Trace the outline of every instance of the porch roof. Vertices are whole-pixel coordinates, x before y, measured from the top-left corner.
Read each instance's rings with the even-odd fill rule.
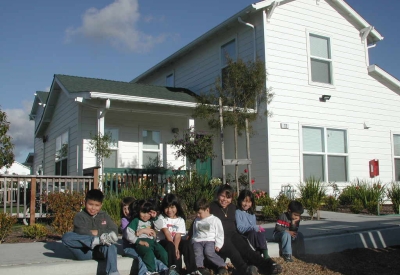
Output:
[[[83,77],[56,74],[55,77],[69,94],[94,93],[92,92],[117,95],[159,99],[168,100],[188,102],[196,103],[196,94],[189,90],[184,88],[168,87],[133,83],[129,82],[117,81],[102,79]]]

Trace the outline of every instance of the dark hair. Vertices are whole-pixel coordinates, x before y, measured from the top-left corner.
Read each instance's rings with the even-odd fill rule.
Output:
[[[120,216],[123,217],[124,217],[123,208],[125,206],[129,206],[129,210],[131,205],[132,204],[137,200],[133,197],[126,197],[122,199],[121,204],[121,209]],[[131,214],[131,211],[130,212]]]
[[[254,194],[249,190],[242,190],[239,194],[239,195],[237,199],[237,205],[238,209],[243,210],[242,207],[242,202],[244,201],[246,197],[249,197],[251,201],[252,205],[248,210],[247,212],[250,214],[254,214],[255,210],[255,201]]]
[[[132,212],[136,214],[134,215],[138,215],[140,213],[148,213],[151,211],[156,211],[156,207],[155,207],[154,203],[148,200],[141,200],[137,202],[137,206],[134,208],[136,208],[134,212]],[[132,207],[132,204],[131,205]]]
[[[231,198],[233,197],[234,191],[232,187],[228,184],[225,184],[220,186],[217,192],[217,196],[222,195],[220,194],[225,193],[226,197]]]
[[[104,195],[101,190],[97,189],[90,189],[86,194],[85,201],[91,200],[96,201],[102,203],[104,198]]]
[[[298,201],[291,201],[288,206],[288,208],[290,211],[291,212],[300,213],[298,214],[303,214],[304,210],[303,205]]]
[[[164,214],[165,209],[171,206],[175,206],[177,209],[177,216],[183,218],[185,221],[186,219],[182,206],[178,198],[175,194],[169,193],[163,199],[161,205],[161,212],[164,217],[165,217],[165,212]]]
[[[200,198],[195,202],[194,207],[194,211],[198,212],[200,210],[206,211],[205,210],[210,208],[210,204],[207,199],[203,198]]]

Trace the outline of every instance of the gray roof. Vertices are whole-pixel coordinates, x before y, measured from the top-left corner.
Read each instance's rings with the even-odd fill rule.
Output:
[[[93,92],[115,94],[121,95],[142,97],[191,102],[196,102],[196,94],[187,89],[183,88],[168,87],[151,85],[133,83],[129,82],[117,81],[93,78],[72,76],[56,74],[55,77],[69,93]]]

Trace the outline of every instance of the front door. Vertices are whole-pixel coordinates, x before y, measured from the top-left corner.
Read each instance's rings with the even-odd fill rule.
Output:
[[[207,175],[209,179],[211,179],[212,173],[212,162],[211,157],[204,162],[202,162],[199,160],[196,161],[196,170],[198,174],[203,175]]]

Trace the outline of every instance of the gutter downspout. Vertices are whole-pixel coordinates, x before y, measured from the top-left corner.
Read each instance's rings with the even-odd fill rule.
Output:
[[[255,26],[242,20],[241,17],[238,17],[238,21],[243,24],[253,29],[253,59],[254,63],[256,60],[256,33]]]

